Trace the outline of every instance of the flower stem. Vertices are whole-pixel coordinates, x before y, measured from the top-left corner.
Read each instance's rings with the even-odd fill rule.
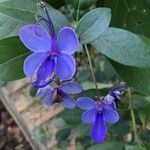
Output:
[[[76,22],[78,22],[79,18],[80,5],[80,0],[78,0],[77,9],[76,18]]]
[[[94,71],[91,60],[88,48],[87,49],[87,45],[84,45],[87,55],[89,63],[92,76],[94,84],[95,84],[96,92],[98,97],[100,97],[98,87],[94,73]]]
[[[133,106],[131,95],[131,91],[132,90],[128,89],[129,103],[130,101],[129,107],[131,114],[132,121],[134,134],[135,142],[138,143],[139,143],[138,140],[139,142],[137,131],[136,124],[135,115],[134,111]]]
[[[88,45],[84,45],[87,55],[89,63],[92,76],[94,84],[95,84],[96,92],[97,96],[100,98],[99,92],[96,80],[94,73],[94,70],[92,65],[91,60],[87,46]],[[78,22],[79,18],[80,4],[80,0],[78,0],[77,10],[76,19],[76,24]]]

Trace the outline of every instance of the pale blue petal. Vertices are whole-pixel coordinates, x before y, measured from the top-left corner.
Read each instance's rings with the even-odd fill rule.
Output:
[[[119,116],[118,112],[111,108],[107,106],[104,106],[103,112],[106,122],[113,124],[119,121]]]
[[[94,122],[96,117],[97,111],[95,108],[91,108],[93,109],[88,110],[82,114],[82,121],[85,123],[90,124]]]
[[[59,88],[59,89],[65,93],[70,94],[77,94],[81,92],[82,92],[83,88],[82,87],[79,83],[70,81],[71,82],[66,82],[60,85]]]
[[[60,54],[57,56],[56,71],[57,75],[60,80],[70,80],[74,75],[76,70],[76,66],[75,59],[74,60],[73,56],[65,54]]]
[[[22,27],[19,31],[19,35],[20,39],[27,48],[34,52],[46,52],[51,50],[52,48],[52,39],[48,32],[42,28],[42,27],[38,25],[30,24],[31,25],[26,25]]]
[[[67,54],[72,54],[79,49],[79,40],[77,35],[73,29],[69,27],[65,27],[63,28],[62,28],[58,34],[57,39],[57,40],[59,51]]]
[[[82,97],[80,98],[76,101],[76,105],[81,109],[86,110],[88,110],[96,107],[95,104],[94,100],[90,99],[92,98],[86,97]]]
[[[48,54],[46,53],[33,53],[27,57],[24,62],[24,69],[23,67],[25,75],[31,79],[37,69],[40,65],[48,56]]]
[[[66,108],[71,109],[76,107],[75,101],[71,98],[73,97],[68,96],[70,95],[64,94],[62,96],[62,101],[63,99],[62,103]]]

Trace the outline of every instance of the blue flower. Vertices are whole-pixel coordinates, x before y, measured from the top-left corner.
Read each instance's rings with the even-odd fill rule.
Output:
[[[39,87],[43,87],[50,83],[56,75],[61,80],[70,80],[73,76],[75,73],[76,69],[76,65],[74,57],[72,55],[74,52],[78,50],[79,46],[79,42],[78,37],[74,30],[70,27],[63,27],[56,36],[55,31],[51,20],[49,16],[46,7],[45,10],[48,19],[47,19],[41,16],[39,16],[39,21],[35,24],[31,24],[23,26],[19,31],[19,36],[24,45],[33,52],[30,56],[27,57],[24,63],[24,71],[25,75],[29,78],[34,86]],[[38,23],[42,21],[45,22],[49,30],[49,32],[44,29],[44,28]]]
[[[117,109],[117,104],[120,99],[121,101],[122,96],[126,93],[128,88],[126,84],[122,84],[120,85],[119,85],[113,89],[108,93],[104,99],[105,103],[106,103],[112,107],[112,108]]]
[[[91,137],[94,142],[96,142],[101,143],[105,141],[107,134],[107,130],[106,123],[110,123],[112,124],[116,123],[119,119],[119,115],[117,111],[112,108],[104,102],[98,101],[100,102],[95,102],[95,101],[88,97],[82,97],[77,100],[76,105],[80,108],[84,110],[86,110],[82,115],[82,120],[83,122],[88,124],[92,124],[91,133]]]
[[[48,106],[50,106],[56,103],[62,103],[65,107],[70,109],[75,107],[76,106],[75,102],[71,96],[69,95],[72,94],[77,94],[81,92],[82,90],[82,86],[79,84],[75,82],[66,82],[58,86],[54,87],[47,86],[38,90],[37,95],[38,96],[44,96],[44,103]]]

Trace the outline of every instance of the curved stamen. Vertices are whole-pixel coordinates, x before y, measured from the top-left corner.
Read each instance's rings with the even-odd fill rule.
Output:
[[[37,22],[38,25],[42,20],[47,26],[49,31],[49,34],[53,37],[54,37],[53,34],[55,33],[51,32],[54,30],[51,28],[51,26],[48,20],[45,18],[41,16],[36,17],[39,19]]]
[[[51,36],[54,37],[55,37],[55,30],[51,19],[49,15],[48,11],[46,7],[46,4],[42,2],[39,2],[38,5],[40,7],[44,10],[47,16],[48,20],[46,19],[48,21],[50,30],[51,30]]]

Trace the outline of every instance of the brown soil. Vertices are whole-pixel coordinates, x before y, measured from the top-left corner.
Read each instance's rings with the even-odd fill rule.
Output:
[[[32,150],[32,149],[29,144],[26,140],[19,128],[13,119],[0,101],[0,150]]]

